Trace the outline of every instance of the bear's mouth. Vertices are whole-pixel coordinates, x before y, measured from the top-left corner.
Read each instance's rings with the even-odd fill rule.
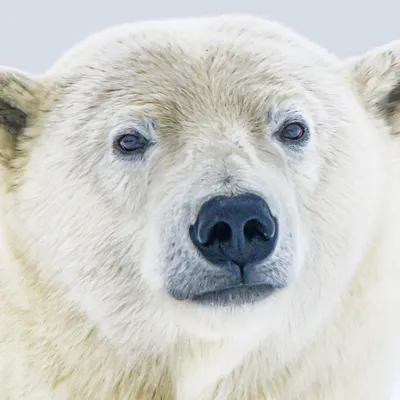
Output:
[[[197,303],[214,306],[237,306],[254,303],[266,299],[281,288],[270,284],[261,283],[259,284],[242,284],[218,290],[204,292],[194,296],[191,300]]]

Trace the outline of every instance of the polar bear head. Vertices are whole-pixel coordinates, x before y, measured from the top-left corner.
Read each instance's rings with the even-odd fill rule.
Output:
[[[251,331],[276,335],[291,329],[299,334],[323,319],[343,294],[380,227],[383,197],[388,197],[386,146],[398,129],[395,124],[400,95],[400,46],[396,43],[356,59],[342,61],[280,25],[252,17],[230,16],[192,20],[141,23],[117,27],[93,36],[71,50],[46,74],[33,77],[11,69],[0,70],[0,142],[3,214],[11,249],[40,279],[78,309],[109,339],[123,348],[174,339],[181,331],[200,338],[245,334]]]

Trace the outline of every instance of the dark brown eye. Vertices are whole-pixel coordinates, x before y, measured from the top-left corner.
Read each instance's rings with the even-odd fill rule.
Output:
[[[295,122],[297,123],[292,123],[285,125],[281,131],[279,133],[280,139],[286,141],[298,141],[306,137],[306,130],[305,126],[300,123]]]
[[[136,132],[132,132],[134,133],[124,135],[119,137],[117,140],[117,144],[120,150],[124,153],[131,153],[142,150],[147,146],[147,139],[143,137],[140,133]]]

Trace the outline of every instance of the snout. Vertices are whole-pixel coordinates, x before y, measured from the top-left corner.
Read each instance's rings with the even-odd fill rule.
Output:
[[[272,215],[267,204],[261,197],[254,195],[240,195],[238,196],[221,196],[215,197],[208,201],[201,207],[196,223],[190,227],[190,236],[193,243],[207,260],[217,267],[230,263],[234,263],[244,275],[246,270],[267,257],[273,252],[278,234],[278,225],[276,220]]]
[[[260,274],[260,267],[275,250],[279,233],[278,220],[273,215],[266,201],[258,195],[252,194],[243,194],[235,196],[217,196],[204,203],[201,207],[195,223],[189,230],[190,239],[209,267],[208,272],[210,282],[214,273],[219,285],[211,284],[208,291],[206,287],[193,296],[192,300],[223,303],[242,303],[264,298],[275,291],[280,284],[274,284],[264,269]],[[225,276],[225,280],[221,280],[221,275]]]

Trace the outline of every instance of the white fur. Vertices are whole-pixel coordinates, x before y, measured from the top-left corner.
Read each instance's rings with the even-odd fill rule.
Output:
[[[400,82],[400,50],[397,42],[357,59],[342,61],[280,25],[252,17],[228,16],[211,18],[149,22],[113,28],[93,36],[71,50],[45,76],[31,77],[0,69],[0,98],[28,113],[28,125],[17,141],[17,153],[8,139],[0,140],[3,157],[0,226],[0,383],[2,399],[131,399],[224,400],[229,399],[388,400],[399,352],[399,227],[399,108],[384,101]],[[256,191],[264,196],[281,222],[280,241],[272,259],[291,283],[288,288],[257,304],[221,309],[172,300],[165,289],[168,245],[174,240],[182,251],[178,262],[203,263],[188,242],[186,224],[193,223],[201,204],[213,195]],[[138,118],[155,118],[159,122],[148,130],[157,143],[144,159],[129,163],[111,152],[112,132],[122,126],[134,126]],[[301,152],[286,148],[272,135],[283,118],[293,112],[300,113],[310,126],[310,142]],[[0,135],[9,136],[6,125]]]

